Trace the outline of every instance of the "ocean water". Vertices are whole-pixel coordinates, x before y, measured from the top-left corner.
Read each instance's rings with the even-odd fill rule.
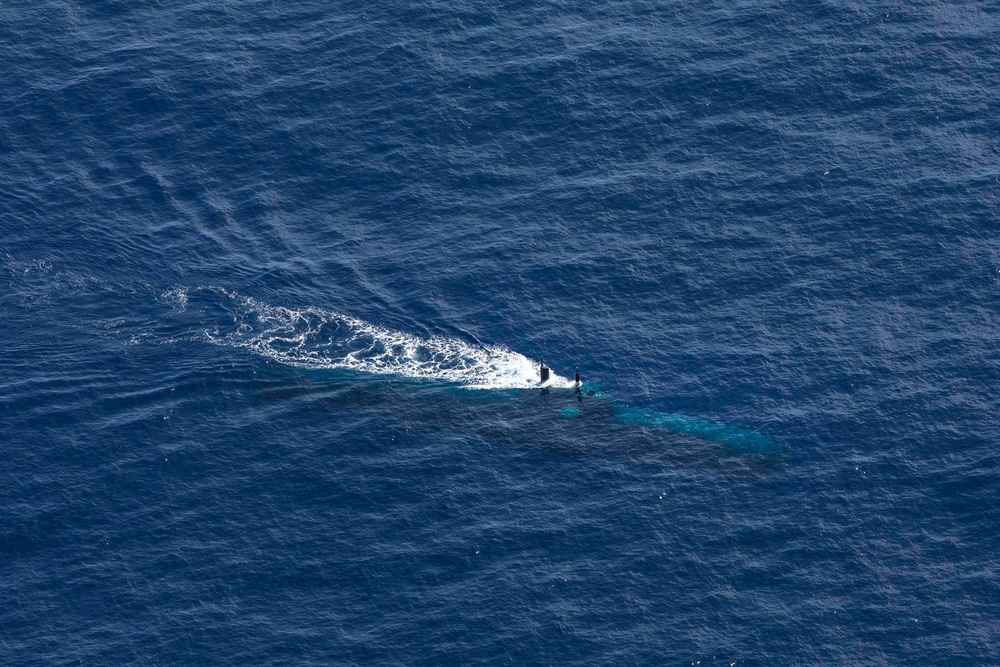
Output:
[[[684,2],[332,2],[12,1],[0,6],[0,658],[2,665],[876,665],[1000,665],[1000,353],[1000,149],[1000,6],[987,1]],[[539,356],[558,374],[546,393],[534,385]],[[586,384],[578,397],[570,379],[578,365]]]

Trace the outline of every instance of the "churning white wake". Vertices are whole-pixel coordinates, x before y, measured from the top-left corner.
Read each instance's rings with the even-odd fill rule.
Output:
[[[435,336],[425,338],[387,328],[329,310],[315,307],[292,308],[268,305],[249,297],[226,293],[224,310],[234,319],[205,333],[212,343],[242,348],[284,364],[311,369],[348,369],[360,372],[417,379],[439,380],[477,389],[533,388],[538,386],[538,362],[502,345],[478,345],[454,338]],[[188,302],[188,292],[174,290],[165,295],[185,309]],[[569,379],[553,374],[547,386],[573,386]]]

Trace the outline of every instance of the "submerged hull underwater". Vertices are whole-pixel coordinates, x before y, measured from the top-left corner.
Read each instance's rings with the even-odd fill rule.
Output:
[[[600,390],[598,385],[590,382],[581,384],[579,388],[553,388],[542,387],[542,391],[549,395],[564,397],[570,402],[559,411],[566,419],[576,419],[582,415],[590,403],[597,401],[610,406],[610,418],[619,423],[636,426],[664,429],[674,433],[687,435],[722,444],[734,452],[764,454],[774,454],[780,452],[780,445],[772,438],[759,432],[687,415],[663,412],[627,404]]]

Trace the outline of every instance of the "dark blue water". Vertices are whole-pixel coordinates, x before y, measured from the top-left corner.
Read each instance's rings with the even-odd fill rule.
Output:
[[[1000,224],[1000,11],[995,3],[914,1],[491,3],[13,1],[0,9],[0,664],[309,665],[567,664],[582,665],[998,664],[1000,660],[1000,398]],[[560,377],[547,395],[531,387],[540,354]],[[594,395],[579,401],[565,382],[577,364]]]

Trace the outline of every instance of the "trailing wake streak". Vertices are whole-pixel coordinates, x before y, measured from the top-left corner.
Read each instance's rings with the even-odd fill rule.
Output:
[[[217,323],[206,332],[207,339],[216,344],[243,348],[288,365],[313,369],[347,369],[368,373],[454,383],[470,389],[508,389],[539,387],[535,364],[531,359],[502,345],[476,345],[457,339],[440,336],[421,337],[377,325],[333,311],[312,307],[296,309],[265,304],[252,298],[216,290],[190,290],[175,290],[163,295],[187,309],[192,300],[206,298],[208,309],[225,312],[227,321]],[[573,386],[569,379],[553,374],[546,386],[556,387]]]

